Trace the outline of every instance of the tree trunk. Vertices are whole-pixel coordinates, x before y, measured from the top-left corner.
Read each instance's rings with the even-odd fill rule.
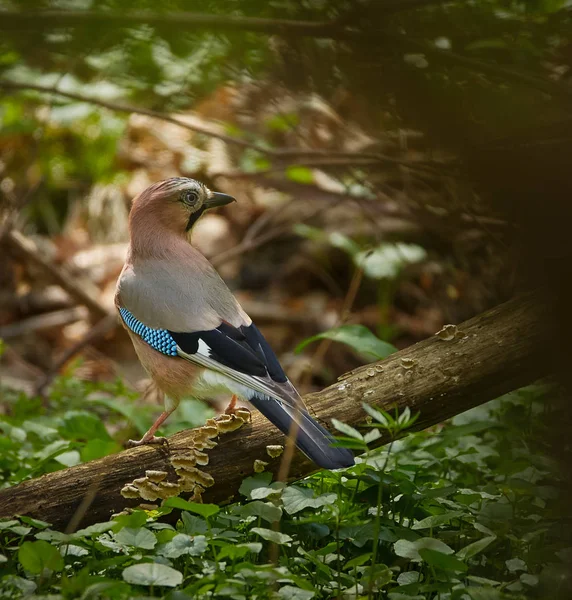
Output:
[[[388,410],[410,408],[413,413],[421,413],[413,428],[423,429],[546,375],[550,369],[543,325],[544,305],[532,296],[525,296],[496,307],[458,326],[448,326],[439,334],[399,352],[380,362],[367,365],[342,376],[336,384],[305,398],[310,411],[328,427],[332,416],[357,428],[367,421],[362,402]],[[160,503],[160,498],[186,491],[202,491],[203,502],[226,503],[235,497],[243,477],[253,475],[255,460],[267,462],[266,470],[276,474],[281,458],[269,456],[267,447],[284,444],[284,436],[258,413],[252,413],[252,421],[236,431],[216,436],[215,422],[206,427],[181,432],[169,438],[168,446],[147,446],[130,449],[111,456],[49,474],[0,491],[0,516],[29,515],[50,522],[56,527],[69,530],[107,519],[123,508],[149,502]],[[297,451],[290,469],[290,479],[299,478],[315,470],[315,466]],[[377,443],[388,443],[387,437]]]

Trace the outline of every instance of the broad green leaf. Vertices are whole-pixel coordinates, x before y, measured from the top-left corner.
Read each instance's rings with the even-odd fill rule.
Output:
[[[218,513],[220,509],[216,504],[203,504],[187,501],[179,497],[174,497],[166,500],[162,506],[176,508],[197,514],[207,519],[212,516]]]
[[[84,537],[89,537],[94,535],[98,535],[105,532],[110,530],[116,525],[116,521],[110,521],[106,522],[98,523],[77,531],[70,536],[74,539],[78,539]]]
[[[157,553],[169,559],[176,559],[183,555],[198,556],[202,555],[207,550],[207,544],[205,536],[202,535],[190,536],[186,534],[177,534],[168,542],[158,548]]]
[[[258,554],[262,549],[262,544],[258,542],[239,544],[234,545],[229,543],[224,546],[218,554],[217,559],[221,560],[225,558],[229,558],[233,560],[244,557],[248,554]]]
[[[260,487],[253,489],[250,493],[250,497],[253,500],[261,500],[265,499],[269,497],[278,497],[282,493],[282,489],[284,485],[278,482],[274,482],[270,487]]]
[[[264,528],[255,527],[251,529],[251,532],[256,534],[268,541],[270,541],[280,545],[289,545],[292,540],[291,536],[283,533]]]
[[[119,544],[145,549],[153,549],[157,542],[156,536],[150,531],[144,527],[136,528],[125,527],[115,534],[115,539]]]
[[[511,559],[504,561],[509,571],[512,573],[519,571],[527,571],[527,566],[524,560],[517,558],[511,558]]]
[[[123,578],[127,583],[146,586],[175,587],[181,584],[183,580],[183,576],[181,572],[171,567],[162,564],[154,563],[141,563],[125,568],[122,573]]]
[[[451,554],[446,554],[442,552],[428,548],[419,548],[419,554],[423,560],[432,566],[447,570],[458,572],[464,572],[468,570],[467,565]]]
[[[71,467],[77,465],[81,463],[81,457],[79,451],[75,450],[69,450],[71,451],[64,452],[55,457],[55,461],[67,467]]]
[[[251,498],[251,492],[255,489],[261,487],[269,487],[270,483],[272,479],[272,473],[267,472],[263,472],[254,476],[248,477],[243,480],[241,484],[239,489],[239,493],[248,498]]]
[[[114,519],[115,524],[113,528],[114,531],[117,532],[124,527],[128,527],[133,529],[137,529],[146,525],[148,517],[146,512],[142,510],[135,510],[128,514],[123,514],[115,516]]]
[[[363,269],[365,275],[373,279],[395,279],[403,268],[408,265],[424,260],[427,254],[424,248],[415,244],[398,243],[384,243],[372,250],[364,251],[357,254],[354,258],[355,264]]]
[[[64,416],[63,424],[59,427],[59,431],[65,439],[89,441],[87,440],[99,439],[108,441],[112,441],[110,436],[106,429],[102,420],[94,415],[90,413],[82,411],[69,411]]]
[[[526,585],[533,587],[539,584],[539,577],[536,575],[531,574],[527,573],[522,573],[519,578],[521,582],[522,582]]]
[[[426,529],[438,526],[443,524],[448,523],[453,519],[459,517],[464,513],[461,511],[453,511],[440,514],[434,515],[429,516],[415,523],[411,528],[411,529],[415,530]]]
[[[280,520],[282,516],[282,509],[269,502],[264,502],[256,500],[239,507],[238,512],[241,516],[257,516],[271,523]]]
[[[181,519],[184,526],[184,531],[189,535],[205,534],[208,530],[208,525],[206,521],[202,518],[191,514],[189,512],[183,511],[181,514]]]
[[[116,442],[111,440],[93,439],[87,442],[80,451],[81,458],[82,462],[87,462],[101,458],[117,452],[121,450],[121,446]]]
[[[496,538],[496,536],[488,536],[472,543],[468,545],[461,549],[457,552],[457,556],[461,559],[465,560],[474,556],[481,552],[491,544]]]
[[[332,423],[335,428],[342,433],[351,438],[363,441],[363,437],[361,433],[354,428],[332,417]]]
[[[408,571],[398,574],[397,581],[400,586],[412,584],[418,582],[420,578],[420,572],[416,571]]]
[[[289,514],[294,514],[306,508],[318,508],[335,503],[337,497],[336,494],[325,494],[315,497],[312,489],[290,485],[284,489],[282,496],[282,500],[285,511]]]
[[[315,596],[315,592],[303,589],[289,585],[286,585],[279,589],[278,596],[281,600],[309,600]]]
[[[344,325],[324,332],[311,337],[300,343],[295,349],[295,353],[300,353],[306,346],[315,341],[322,339],[328,339],[348,345],[357,352],[365,355],[374,359],[382,359],[397,351],[393,345],[378,338],[366,326],[354,324],[356,325]]]
[[[41,574],[46,569],[54,571],[62,571],[64,564],[63,558],[57,548],[48,542],[43,540],[33,542],[29,541],[23,543],[20,547],[18,553],[18,560],[24,569],[34,574]]]
[[[397,555],[406,558],[408,558],[414,562],[421,562],[422,559],[419,550],[424,549],[431,549],[446,554],[452,554],[454,553],[453,549],[443,542],[434,538],[424,537],[413,542],[405,539],[401,539],[394,543],[394,550]]]

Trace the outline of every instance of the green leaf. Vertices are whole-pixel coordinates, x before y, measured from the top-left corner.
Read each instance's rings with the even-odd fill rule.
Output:
[[[342,433],[351,438],[363,441],[363,437],[361,433],[354,428],[332,417],[332,423],[335,428]]]
[[[80,451],[80,454],[82,462],[89,462],[109,455],[117,452],[122,449],[118,442],[99,439],[92,439],[87,442]]]
[[[431,549],[446,554],[452,554],[454,553],[453,549],[443,542],[434,538],[424,537],[413,542],[405,539],[401,539],[394,543],[394,550],[397,555],[409,559],[414,562],[421,562],[422,558],[419,552],[422,549]]]
[[[206,550],[208,546],[206,541],[206,537],[202,535],[190,536],[186,534],[176,534],[171,540],[160,547],[157,553],[169,559],[176,559],[183,555],[198,556],[202,555]]]
[[[472,543],[468,545],[461,549],[457,552],[457,556],[461,559],[465,560],[474,556],[481,552],[491,544],[496,538],[496,536],[488,536]]]
[[[304,590],[300,588],[289,585],[286,585],[279,589],[278,596],[279,598],[285,600],[309,600],[315,596],[315,591]]]
[[[137,528],[123,527],[115,536],[116,541],[120,544],[144,549],[153,549],[157,542],[156,536],[150,531],[144,528]]]
[[[286,168],[286,177],[292,181],[303,184],[311,184],[314,182],[314,178],[312,170],[307,167],[301,166],[293,165]]]
[[[65,439],[76,440],[91,440],[96,439],[112,441],[110,436],[105,427],[101,419],[90,413],[82,411],[69,411],[64,416],[63,426],[59,427],[59,431]]]
[[[57,548],[46,541],[40,540],[35,542],[28,541],[23,543],[20,547],[18,553],[18,558],[20,563],[24,569],[34,574],[41,574],[46,569],[53,571],[62,571],[64,564],[63,558]]]
[[[290,485],[284,489],[282,496],[282,500],[285,511],[289,514],[294,514],[308,508],[318,508],[335,503],[337,496],[335,493],[329,494],[325,494],[315,497],[312,489]]]
[[[221,560],[228,557],[233,560],[244,557],[248,554],[258,554],[262,549],[262,544],[258,542],[252,542],[254,543],[235,544],[237,545],[226,544],[221,550],[218,555],[217,560]]]
[[[420,578],[420,573],[417,571],[407,571],[399,574],[397,578],[397,583],[401,586],[417,583]]]
[[[259,517],[271,523],[280,520],[282,516],[282,511],[280,508],[269,502],[264,502],[256,500],[239,507],[237,512],[242,516],[254,516]]]
[[[447,570],[458,572],[464,572],[468,570],[467,565],[451,554],[446,554],[442,552],[428,548],[419,548],[419,554],[423,560],[432,566]]]
[[[261,487],[268,487],[272,479],[272,473],[267,472],[263,472],[254,476],[245,478],[242,482],[239,489],[239,493],[248,498],[251,498],[251,494],[254,489]]]
[[[390,427],[394,425],[394,419],[389,414],[384,411],[376,409],[365,403],[361,403],[364,411],[379,423],[385,427]]]
[[[506,560],[505,563],[509,571],[512,573],[519,571],[527,571],[527,566],[524,560],[517,558],[511,558],[513,559]]]
[[[205,534],[208,530],[208,525],[206,521],[202,518],[191,514],[189,512],[183,511],[181,514],[181,519],[183,523],[184,527],[184,531],[189,535]]]
[[[284,489],[284,484],[279,482],[275,482],[269,487],[258,487],[254,489],[250,492],[250,497],[254,500],[262,500],[272,496],[278,497],[282,492],[283,487]]]
[[[218,513],[220,509],[216,504],[203,504],[187,501],[179,497],[174,497],[166,500],[162,506],[176,508],[197,514],[207,519],[212,516]]]
[[[175,569],[165,565],[156,563],[141,563],[125,568],[122,573],[123,578],[127,583],[146,586],[176,587],[181,584],[183,580],[183,576],[181,572]]]
[[[429,516],[415,523],[410,529],[414,530],[426,529],[438,526],[443,524],[448,523],[453,519],[463,515],[463,511],[452,511],[445,513],[434,515]]]
[[[270,541],[280,545],[290,545],[293,539],[289,535],[279,532],[263,528],[256,527],[251,529],[251,532],[256,534],[268,541]]]
[[[371,551],[367,553],[363,554],[352,559],[345,564],[344,569],[352,569],[355,567],[361,566],[370,561],[372,555]]]
[[[354,324],[356,325],[345,325],[320,333],[305,340],[298,345],[295,349],[295,353],[300,353],[306,346],[315,341],[322,339],[330,339],[334,341],[346,344],[359,353],[375,359],[382,359],[397,351],[393,345],[378,338],[366,326]]]
[[[125,514],[117,515],[114,519],[114,525],[113,530],[117,532],[124,527],[132,528],[133,529],[137,529],[146,525],[148,517],[145,511],[141,510],[135,510],[129,514]]]
[[[97,523],[77,531],[70,536],[74,539],[85,537],[89,537],[95,535],[99,535],[111,529],[116,525],[116,521],[107,521],[109,522]]]

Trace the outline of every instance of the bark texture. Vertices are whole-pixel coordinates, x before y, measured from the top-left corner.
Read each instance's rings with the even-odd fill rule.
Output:
[[[395,354],[383,361],[367,365],[342,376],[336,384],[304,398],[311,412],[327,427],[332,416],[359,428],[367,420],[361,402],[386,409],[410,407],[413,413],[421,413],[414,429],[423,429],[542,377],[551,372],[543,324],[546,308],[534,296],[526,296],[503,304],[455,327],[449,325],[443,332]],[[209,450],[197,444],[199,430],[183,431],[169,438],[169,446],[140,447],[40,477],[0,491],[0,516],[29,515],[50,522],[56,527],[69,530],[95,522],[108,520],[113,513],[146,500],[126,498],[120,494],[134,494],[133,483],[141,486],[147,470],[159,471],[166,475],[152,475],[170,485],[181,484],[181,459],[198,447],[208,456],[208,465],[201,453],[194,474],[207,486],[202,497],[205,502],[221,503],[233,500],[244,477],[253,474],[255,459],[267,462],[266,470],[277,472],[281,458],[270,458],[266,446],[284,444],[284,436],[258,413],[252,413],[252,421],[236,431],[211,438],[217,445]],[[315,470],[315,466],[297,451],[291,467],[290,479],[299,478]],[[380,445],[389,440],[381,438]]]

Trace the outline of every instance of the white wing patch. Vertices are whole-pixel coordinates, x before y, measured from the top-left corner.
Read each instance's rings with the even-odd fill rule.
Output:
[[[204,341],[200,340],[198,351],[192,355],[185,352],[177,345],[177,349],[179,356],[191,362],[216,372],[235,383],[239,384],[251,391],[254,391],[273,398],[283,404],[285,399],[279,395],[261,380],[240,372],[220,363],[209,356],[207,356],[210,349]],[[248,396],[239,395],[248,398]]]

